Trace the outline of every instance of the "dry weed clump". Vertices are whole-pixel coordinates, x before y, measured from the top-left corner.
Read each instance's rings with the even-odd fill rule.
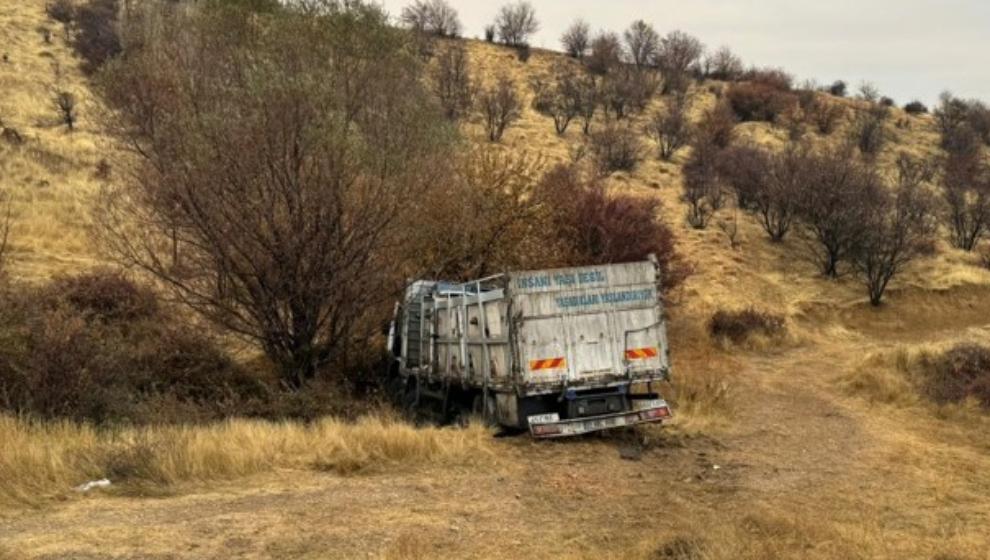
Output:
[[[859,369],[840,378],[839,383],[848,393],[862,396],[873,402],[893,405],[902,408],[920,405],[924,400],[937,405],[941,417],[946,418],[956,416],[968,418],[971,412],[990,410],[990,348],[974,343],[961,343],[944,349],[901,350],[891,353],[874,355],[867,358]]]
[[[960,344],[935,356],[926,355],[920,359],[923,393],[938,404],[959,403],[973,398],[983,409],[990,409],[990,347],[974,344]]]
[[[751,307],[743,310],[734,311],[718,310],[711,318],[708,325],[710,337],[718,341],[726,341],[739,345],[751,340],[755,336],[761,336],[769,339],[778,338],[786,334],[786,326],[784,317],[765,311],[761,311]]]
[[[366,417],[352,424],[330,418],[311,424],[240,420],[228,421],[207,426],[123,428],[106,430],[71,422],[36,422],[0,415],[0,439],[6,450],[0,456],[0,503],[31,505],[66,493],[83,482],[106,477],[123,490],[130,488],[169,488],[182,483],[229,480],[282,468],[315,468],[341,474],[383,470],[434,463],[472,464],[480,460],[490,461],[489,432],[477,425],[464,429],[414,428],[400,421],[383,417]]]

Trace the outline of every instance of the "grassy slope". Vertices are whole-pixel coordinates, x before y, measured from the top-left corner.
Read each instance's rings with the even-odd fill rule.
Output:
[[[43,0],[21,0],[0,5],[0,51],[8,55],[8,62],[0,64],[0,117],[7,127],[16,129],[26,141],[22,146],[14,147],[0,141],[0,188],[7,190],[14,199],[14,228],[12,232],[12,273],[18,277],[36,279],[94,264],[94,253],[86,233],[89,211],[99,183],[94,177],[98,162],[109,154],[109,142],[100,134],[97,119],[100,108],[81,73],[78,64],[66,42],[62,27],[45,16]],[[74,93],[79,100],[79,127],[72,134],[58,124],[51,98],[55,87]],[[44,27],[52,30],[52,44],[46,44],[39,30]]]
[[[313,468],[313,441],[303,427],[234,426],[258,445],[242,452],[238,446],[210,445],[210,438],[231,436],[222,429],[171,438],[152,449],[146,461],[161,473],[190,472],[188,465],[210,464],[206,475],[172,477],[188,495],[151,501],[137,497],[95,496],[30,513],[0,510],[0,558],[93,553],[207,556],[234,553],[243,557],[462,557],[578,557],[723,558],[982,558],[988,548],[990,467],[987,417],[964,407],[936,409],[914,398],[904,373],[920,348],[936,348],[961,339],[989,342],[990,278],[970,256],[941,246],[937,256],[919,263],[896,282],[887,307],[871,310],[855,280],[823,281],[801,259],[798,243],[769,244],[755,223],[742,216],[742,249],[732,250],[718,227],[700,232],[685,227],[679,193],[681,154],[671,165],[649,159],[637,172],[611,177],[614,187],[662,198],[685,255],[696,268],[673,311],[672,334],[680,428],[644,432],[648,448],[641,462],[622,461],[615,450],[627,441],[602,437],[550,445],[515,438],[462,449],[498,453],[494,461],[428,465],[372,477],[330,475]],[[46,46],[34,28],[45,23],[42,0],[0,6],[0,26],[11,61],[0,65],[0,115],[30,140],[22,149],[0,146],[0,184],[16,196],[15,275],[35,279],[99,262],[84,236],[87,211],[98,185],[92,174],[108,143],[97,132],[97,108],[61,38]],[[98,475],[109,445],[88,432],[77,437],[57,427],[39,430],[7,423],[5,432],[30,439],[21,454],[4,454],[6,472],[34,471],[20,490],[69,497],[68,486]],[[703,324],[713,310],[750,305],[786,314],[792,334],[788,341],[744,350],[722,350],[708,341]],[[550,161],[565,161],[582,139],[579,128],[557,138],[549,120],[527,110],[521,122],[506,133],[507,149],[543,154]],[[52,127],[46,91],[52,80],[51,57],[60,62],[67,83],[84,99],[79,133]],[[555,55],[539,52],[524,66],[506,49],[471,43],[478,77],[510,71],[520,82],[548,67]],[[937,140],[929,118],[910,118],[911,130],[892,130],[898,141],[884,156],[889,163],[899,150],[933,153]],[[771,145],[781,144],[785,133],[760,124],[740,125],[740,137]],[[272,447],[289,450],[276,461],[250,459]],[[236,477],[259,473],[231,483],[201,481]],[[477,123],[467,126],[468,136],[482,138]],[[705,92],[695,110],[713,102]],[[358,462],[377,460],[360,452]]]

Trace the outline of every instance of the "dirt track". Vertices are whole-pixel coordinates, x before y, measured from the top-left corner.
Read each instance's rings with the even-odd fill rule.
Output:
[[[905,431],[905,414],[876,415],[865,401],[840,395],[834,377],[858,365],[863,354],[805,345],[771,355],[745,355],[735,376],[738,403],[733,428],[713,437],[684,435],[675,430],[650,433],[641,460],[622,460],[619,450],[634,441],[628,436],[593,437],[555,443],[535,443],[523,437],[497,440],[498,460],[488,468],[427,468],[397,474],[342,477],[310,471],[286,471],[211,488],[185,488],[182,496],[158,498],[94,496],[16,516],[0,517],[0,549],[12,555],[48,558],[265,558],[269,557],[354,558],[542,558],[559,556],[593,557],[678,552],[677,543],[705,539],[713,527],[738,529],[764,539],[782,539],[783,557],[796,550],[821,558],[854,555],[902,558],[954,554],[953,558],[979,558],[970,551],[990,550],[990,508],[978,498],[988,484],[988,454],[951,440],[936,443],[937,433]],[[971,472],[935,481],[929,476],[926,446],[934,456],[970,463]],[[823,524],[808,535],[807,522]]]

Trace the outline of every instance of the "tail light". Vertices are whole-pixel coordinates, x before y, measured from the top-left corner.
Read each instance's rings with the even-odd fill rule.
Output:
[[[670,409],[667,407],[660,407],[662,408],[651,409],[640,412],[640,418],[644,420],[648,420],[669,418],[671,415]]]

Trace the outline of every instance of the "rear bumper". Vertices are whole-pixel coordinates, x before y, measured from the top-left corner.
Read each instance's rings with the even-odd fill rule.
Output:
[[[661,401],[650,401],[650,406],[626,412],[582,418],[552,421],[546,421],[533,416],[529,423],[530,434],[537,439],[549,439],[575,436],[594,432],[646,423],[660,423],[672,419],[672,413],[667,402]]]

